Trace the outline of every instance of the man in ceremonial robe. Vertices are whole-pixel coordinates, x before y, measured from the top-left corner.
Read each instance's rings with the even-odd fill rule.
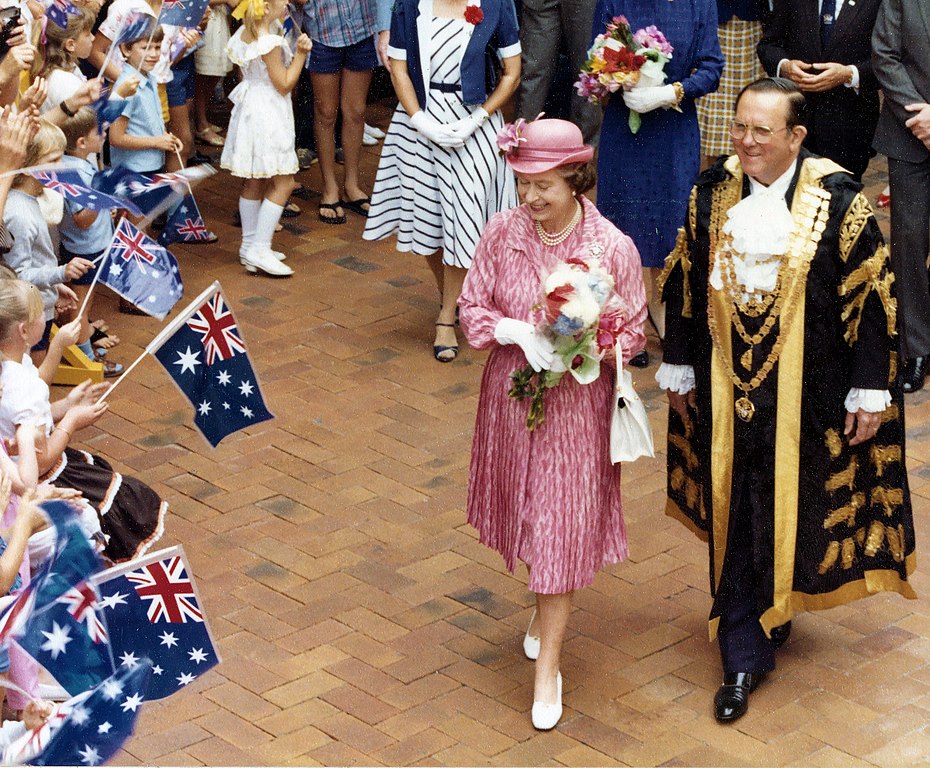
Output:
[[[668,466],[668,513],[696,528],[709,539],[711,593],[710,633],[719,640],[724,676],[715,698],[715,715],[719,721],[735,720],[747,711],[750,692],[775,665],[775,650],[786,638],[794,612],[836,606],[884,590],[915,598],[907,579],[914,567],[914,532],[904,459],[903,401],[896,380],[894,281],[885,244],[860,185],[838,164],[803,150],[805,97],[790,81],[769,77],[749,85],[738,97],[731,129],[736,155],[721,159],[700,177],[690,197],[688,216],[663,275],[668,316],[663,363],[656,378],[669,395]]]

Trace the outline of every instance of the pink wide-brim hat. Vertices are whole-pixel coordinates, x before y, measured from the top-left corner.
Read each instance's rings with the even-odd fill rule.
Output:
[[[538,119],[524,125],[519,135],[527,141],[521,142],[516,150],[507,154],[507,161],[516,174],[530,174],[543,173],[562,165],[589,162],[595,153],[593,147],[585,145],[581,131],[574,123],[560,119]]]

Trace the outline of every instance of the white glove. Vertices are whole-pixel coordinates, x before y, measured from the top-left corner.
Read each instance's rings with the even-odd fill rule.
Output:
[[[498,322],[494,332],[495,338],[501,345],[516,344],[521,348],[534,371],[549,370],[553,362],[554,350],[552,343],[544,336],[538,333],[532,324],[510,318],[503,318]]]
[[[464,145],[464,139],[452,133],[450,127],[439,122],[422,110],[413,115],[410,119],[412,125],[423,137],[439,146],[446,148],[460,147]]]
[[[454,134],[465,140],[472,136],[489,118],[489,113],[482,107],[478,107],[467,117],[449,124],[448,127]]]
[[[643,114],[659,108],[668,108],[677,105],[677,96],[673,85],[664,85],[662,86],[637,88],[624,92],[623,97],[624,102],[629,109],[638,113]]]

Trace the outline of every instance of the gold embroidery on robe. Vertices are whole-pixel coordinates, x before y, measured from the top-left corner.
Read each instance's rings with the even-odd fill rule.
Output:
[[[886,516],[891,516],[896,508],[901,506],[904,501],[904,493],[902,488],[895,488],[891,489],[881,486],[877,486],[871,490],[871,503],[877,505],[881,505],[884,509]]]
[[[831,512],[825,520],[823,525],[825,529],[829,529],[844,521],[851,527],[855,525],[856,512],[865,504],[865,494],[861,492],[856,492],[852,497],[851,502]]]
[[[873,521],[870,526],[868,535],[865,542],[864,549],[864,554],[868,557],[874,557],[878,550],[883,544],[885,537],[885,526],[879,521]]]
[[[897,562],[902,562],[905,558],[904,551],[905,537],[903,525],[899,524],[896,529],[890,526],[886,526],[885,532],[888,543],[893,559]]]
[[[838,558],[840,550],[840,541],[831,541],[828,545],[823,559],[818,569],[819,574],[823,575],[834,566]]]
[[[680,435],[674,434],[669,434],[668,439],[674,446],[680,450],[686,461],[689,470],[694,471],[698,466],[698,459],[693,451],[689,441]]]
[[[857,456],[852,456],[850,462],[846,469],[831,475],[826,481],[825,486],[827,491],[835,491],[843,487],[847,487],[851,492],[853,487],[858,464]]]
[[[842,442],[838,430],[831,428],[825,432],[825,445],[829,450],[831,457],[838,458],[842,451]]]
[[[846,570],[850,569],[853,564],[855,556],[855,540],[851,537],[849,537],[842,540],[841,549],[842,568]]]
[[[897,404],[892,404],[882,412],[880,422],[882,424],[893,421],[897,421],[899,412]]]
[[[889,259],[887,246],[883,245],[878,247],[874,254],[864,261],[845,278],[838,291],[841,297],[846,297],[845,305],[840,318],[847,323],[844,339],[850,346],[858,340],[858,329],[865,303],[870,293],[874,290],[882,303],[886,318],[888,336],[894,336],[896,332],[896,301],[891,295],[891,286],[894,281],[894,275],[888,268]]]
[[[842,261],[846,262],[848,257],[866,226],[873,212],[867,198],[859,192],[853,200],[840,225],[839,232],[839,255]]]
[[[676,466],[674,470],[671,472],[670,479],[670,484],[673,489],[680,492],[685,483],[686,477],[684,471],[680,466]]]
[[[898,445],[883,445],[885,446],[872,445],[870,448],[870,457],[876,468],[876,475],[879,477],[883,476],[886,465],[893,463],[901,462],[901,447]]]

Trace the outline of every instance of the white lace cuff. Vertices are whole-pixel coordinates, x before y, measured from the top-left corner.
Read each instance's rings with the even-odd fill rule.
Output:
[[[682,395],[686,394],[695,388],[695,376],[693,366],[662,363],[659,368],[655,376],[655,380],[662,389],[672,391]]]
[[[847,396],[845,402],[845,407],[848,413],[854,413],[861,409],[862,410],[869,413],[879,413],[885,410],[891,403],[891,397],[889,391],[883,390],[851,388]]]

